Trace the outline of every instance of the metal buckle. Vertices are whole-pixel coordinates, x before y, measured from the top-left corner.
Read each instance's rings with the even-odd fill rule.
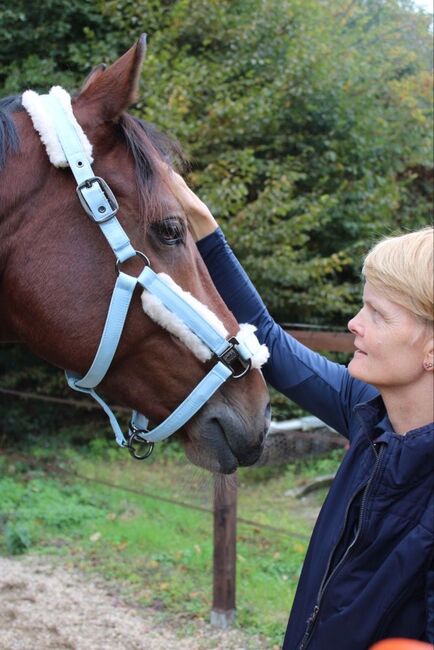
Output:
[[[127,443],[127,447],[130,454],[133,458],[139,460],[143,460],[147,458],[151,455],[154,448],[154,442],[150,442],[143,440],[140,436],[141,433],[146,433],[146,430],[137,428],[130,420],[129,427],[129,431],[131,431],[131,434],[128,438]],[[143,454],[139,454],[134,446],[134,442],[135,443],[148,446],[147,447]]]
[[[227,342],[231,344],[229,348],[218,357],[232,372],[232,378],[237,379],[242,377],[251,369],[251,359],[246,360],[242,358],[236,348],[239,343],[235,337],[231,337]],[[233,366],[236,364],[241,367],[241,371],[237,371],[236,367]]]
[[[85,180],[77,186],[76,191],[82,207],[90,218],[97,223],[102,223],[112,218],[117,214],[119,207],[118,203],[113,193],[104,179],[95,176]],[[111,211],[107,211],[106,205],[102,205],[97,208],[101,216],[95,214],[87,202],[83,194],[83,188],[91,188],[96,183],[97,183],[108,204],[110,205]]]

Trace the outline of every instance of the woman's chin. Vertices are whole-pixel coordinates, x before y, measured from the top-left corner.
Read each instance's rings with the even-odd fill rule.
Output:
[[[349,364],[347,368],[350,375],[355,378],[369,383],[369,380],[367,376],[366,370],[361,367],[360,361],[357,357],[353,357]]]

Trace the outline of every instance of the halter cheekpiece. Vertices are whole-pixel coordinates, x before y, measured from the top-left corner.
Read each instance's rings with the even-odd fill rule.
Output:
[[[204,305],[179,286],[166,274],[153,272],[148,256],[135,250],[117,217],[119,207],[116,199],[105,180],[95,175],[92,169],[92,146],[73,114],[70,96],[62,87],[52,87],[49,94],[40,95],[30,90],[22,95],[23,106],[29,114],[53,165],[70,168],[77,182],[77,195],[86,214],[98,225],[115,255],[117,276],[99,346],[89,370],[83,377],[66,370],[67,382],[72,389],[89,395],[96,400],[107,414],[119,445],[128,448],[134,458],[141,459],[149,457],[155,442],[167,438],[185,425],[227,380],[242,377],[253,367],[259,368],[268,359],[268,349],[257,340],[254,326],[247,324],[241,325],[237,337],[230,337],[220,319]],[[215,357],[216,363],[180,405],[160,424],[149,430],[148,418],[133,410],[128,433],[124,435],[111,409],[94,390],[106,375],[117,349],[133,294],[137,284],[143,288],[142,305],[146,314],[181,340],[202,362]],[[143,269],[136,278],[120,270],[122,263],[135,256],[141,257]],[[145,450],[140,454],[136,448],[139,443],[145,445]]]

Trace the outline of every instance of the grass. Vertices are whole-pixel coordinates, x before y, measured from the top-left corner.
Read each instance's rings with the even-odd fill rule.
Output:
[[[153,607],[162,617],[178,615],[180,624],[187,625],[196,618],[209,619],[212,596],[212,517],[210,513],[190,509],[155,499],[152,495],[183,501],[204,508],[212,509],[213,477],[189,464],[173,448],[156,455],[151,463],[136,463],[111,444],[97,440],[86,453],[70,446],[60,450],[39,446],[32,449],[33,463],[0,459],[0,552],[14,554],[30,551],[58,556],[85,572],[94,572],[116,582],[117,588],[124,597],[141,605]],[[335,452],[325,459],[297,463],[280,468],[239,471],[238,480],[238,516],[253,521],[257,525],[237,524],[237,625],[249,632],[262,634],[272,644],[280,644],[312,528],[324,493],[316,493],[302,503],[286,495],[287,491],[308,477],[334,472],[342,455]],[[108,482],[143,492],[139,494],[109,487],[102,482]],[[45,470],[54,459],[57,471],[54,475]],[[264,526],[279,527],[288,533],[272,531]]]

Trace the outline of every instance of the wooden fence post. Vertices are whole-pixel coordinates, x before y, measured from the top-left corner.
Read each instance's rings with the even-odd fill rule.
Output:
[[[236,552],[236,520],[237,498],[237,487],[236,480],[229,481],[217,476],[214,480],[214,552],[213,575],[213,602],[211,616],[211,624],[224,629],[230,627],[235,617]]]

